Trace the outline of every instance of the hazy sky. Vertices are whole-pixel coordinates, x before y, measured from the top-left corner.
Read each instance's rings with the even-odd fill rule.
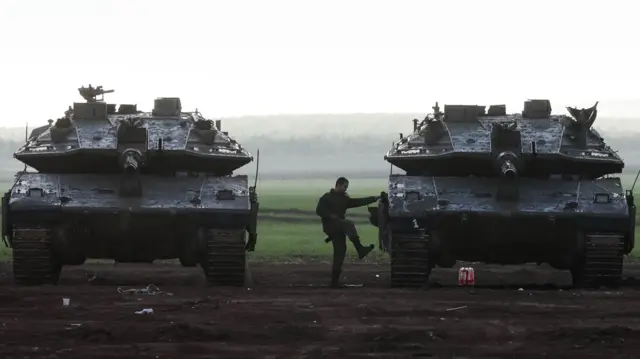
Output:
[[[590,106],[599,99],[601,116],[640,116],[640,23],[635,5],[630,1],[400,1],[292,1],[85,0],[5,0],[0,3],[0,92],[3,108],[0,126],[44,125],[47,118],[58,118],[72,102],[81,100],[76,88],[90,83],[117,90],[106,98],[113,103],[138,103],[139,108],[149,109],[156,96],[180,96],[185,110],[197,108],[208,117],[290,113],[343,112],[429,112],[433,102],[476,104],[506,103],[510,112],[520,111],[525,98],[550,98],[558,112],[565,105]]]

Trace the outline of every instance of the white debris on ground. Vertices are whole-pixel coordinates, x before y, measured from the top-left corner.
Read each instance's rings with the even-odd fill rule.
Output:
[[[460,310],[463,309],[467,308],[466,304],[465,306],[462,306],[451,308],[446,309],[447,312],[452,311]]]
[[[117,288],[118,293],[122,294],[126,294],[149,295],[167,295],[172,297],[173,293],[161,291],[158,287],[152,284],[151,284],[144,288],[138,289],[134,288],[128,289],[123,289],[120,287]]]
[[[137,311],[134,313],[138,315],[147,314],[153,314],[153,309],[149,308],[148,308]]]

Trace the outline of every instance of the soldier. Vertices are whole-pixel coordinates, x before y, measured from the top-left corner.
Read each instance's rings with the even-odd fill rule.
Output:
[[[318,202],[316,210],[317,215],[322,219],[323,232],[329,237],[324,241],[328,242],[331,241],[333,245],[333,255],[332,278],[331,286],[335,288],[340,286],[339,281],[343,263],[345,258],[347,248],[346,243],[347,236],[355,247],[361,260],[364,257],[375,248],[373,244],[366,247],[362,245],[353,221],[345,219],[346,209],[364,206],[379,200],[379,196],[374,196],[362,198],[350,198],[346,192],[348,188],[349,182],[345,177],[339,177],[336,182],[335,187],[321,197]]]

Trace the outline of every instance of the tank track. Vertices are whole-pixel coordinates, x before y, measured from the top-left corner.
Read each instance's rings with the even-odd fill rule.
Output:
[[[585,237],[585,251],[582,265],[578,272],[574,274],[574,286],[594,288],[603,285],[609,287],[617,287],[622,283],[622,278],[624,247],[624,236],[619,234],[587,234]]]
[[[210,229],[205,231],[205,239],[206,255],[203,267],[207,280],[209,284],[224,286],[244,286],[247,267],[245,244],[245,230],[224,230]]]
[[[32,285],[57,284],[62,267],[55,259],[50,249],[51,243],[51,230],[44,228],[22,228],[18,227],[13,229],[13,272],[15,285]]]
[[[392,233],[391,244],[391,256],[390,283],[391,287],[400,288],[419,288],[427,285],[433,266],[430,264],[428,248],[430,238],[428,234],[421,232],[415,232],[411,233]]]

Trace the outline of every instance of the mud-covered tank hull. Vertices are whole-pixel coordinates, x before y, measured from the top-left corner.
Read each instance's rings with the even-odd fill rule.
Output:
[[[15,279],[17,283],[29,284],[56,283],[62,265],[80,265],[87,259],[113,259],[119,262],[151,262],[157,259],[179,259],[184,266],[201,266],[211,284],[243,285],[246,265],[246,249],[253,250],[256,241],[257,195],[248,185],[247,176],[221,177],[169,177],[142,175],[135,177],[136,187],[141,190],[135,195],[124,195],[121,190],[125,185],[122,175],[90,175],[26,173],[20,176],[15,186],[3,199],[3,232],[13,250]]]
[[[519,179],[515,180],[481,178],[431,177],[392,175],[389,179],[389,192],[382,199],[378,207],[371,207],[371,223],[380,229],[380,247],[391,254],[391,281],[393,286],[422,286],[427,282],[432,268],[436,266],[451,267],[459,260],[503,264],[547,263],[556,268],[571,271],[576,285],[585,286],[601,284],[616,285],[621,280],[623,255],[629,253],[634,247],[635,213],[634,197],[626,195],[618,178],[589,181]]]

